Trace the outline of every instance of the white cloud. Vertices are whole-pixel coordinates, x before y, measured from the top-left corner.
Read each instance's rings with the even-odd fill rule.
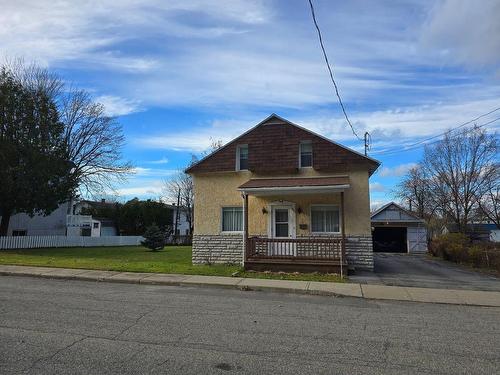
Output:
[[[142,177],[170,177],[178,173],[178,170],[172,169],[161,169],[153,168],[135,167],[132,172],[135,176]]]
[[[500,2],[493,0],[472,1],[468,0],[444,0],[436,3],[429,15],[429,19],[424,25],[421,40],[424,47],[437,49],[442,59],[447,62],[453,64],[457,62],[468,65],[500,65]]]
[[[139,103],[136,101],[110,95],[104,95],[96,98],[96,101],[102,104],[105,108],[106,113],[110,116],[121,116],[130,114],[139,111],[140,109]]]
[[[213,0],[162,1],[156,0],[90,1],[81,1],[76,8],[72,2],[40,0],[9,2],[4,0],[1,5],[0,22],[0,54],[36,59],[59,68],[82,70],[91,77],[93,73],[106,78],[96,91],[111,114],[124,115],[152,106],[194,108],[209,112],[213,122],[206,124],[196,124],[190,129],[170,129],[130,140],[144,147],[201,152],[209,146],[210,138],[228,141],[266,116],[262,114],[287,110],[297,114],[291,120],[336,141],[347,142],[355,140],[340,113],[327,73],[307,8],[300,3],[237,0],[228,2]],[[451,1],[441,2],[433,8],[429,2],[405,1],[363,5],[363,12],[359,12],[359,2],[318,2],[317,9],[327,48],[350,116],[359,134],[369,131],[374,141],[373,154],[420,138],[434,135],[499,105],[500,89],[495,81],[467,71],[446,71],[436,64],[434,48],[449,49],[440,46],[440,36],[457,51],[479,48],[487,52],[476,52],[483,62],[495,63],[500,32],[495,2],[458,2],[455,10]],[[483,21],[468,28],[462,26],[469,12]]]
[[[134,39],[139,35],[160,33],[191,37],[196,36],[206,38],[211,32],[215,38],[224,33],[224,29],[211,27],[190,28],[177,21],[175,17],[183,12],[211,17],[215,20],[225,19],[247,25],[258,24],[264,21],[270,16],[261,2],[250,3],[240,0],[223,3],[215,0],[207,1],[195,0],[173,1],[152,0],[146,1],[131,0],[111,1],[80,1],[77,6],[71,1],[28,0],[21,2],[1,1],[0,28],[1,50],[7,54],[50,62],[69,60],[84,59],[94,56],[103,56],[102,48],[109,47],[116,43]],[[111,60],[122,58],[114,55]],[[100,62],[106,63],[106,59]]]
[[[406,144],[411,144],[424,137],[429,137],[437,135],[490,111],[495,108],[500,106],[500,101],[496,98],[479,99],[459,102],[437,103],[433,105],[416,106],[384,111],[378,111],[350,114],[357,132],[362,136],[366,130],[370,132],[373,142],[370,155],[376,158],[378,154],[391,150],[403,150]],[[210,124],[185,130],[162,134],[154,134],[134,139],[135,144],[144,148],[199,152],[209,149],[211,139],[220,140],[226,143],[263,120],[268,114],[261,113],[251,116],[244,116],[238,119],[231,119],[215,120]],[[289,120],[328,138],[347,144],[358,151],[362,151],[362,146],[360,142],[352,143],[355,139],[350,129],[343,118],[339,114],[322,112],[294,117],[286,116]],[[476,125],[480,125],[500,117],[500,110],[476,121]],[[488,130],[500,129],[500,120],[486,126]]]
[[[384,167],[380,169],[379,176],[382,177],[400,177],[407,173],[409,170],[417,165],[416,163],[404,163],[406,164],[401,164],[391,168],[389,167]]]
[[[210,126],[192,128],[188,130],[169,133],[167,134],[155,134],[150,136],[138,137],[132,142],[140,147],[152,149],[159,149],[179,151],[186,151],[198,153],[207,150],[211,146],[212,140],[221,140],[224,144],[239,135],[245,130],[256,124],[251,122],[245,123],[241,121],[235,121],[230,124],[223,121],[216,121]]]
[[[370,132],[373,142],[371,154],[375,156],[379,152],[400,146],[419,138],[432,136],[442,133],[467,121],[475,118],[496,108],[500,107],[500,101],[498,97],[500,90],[495,90],[499,92],[494,97],[494,90],[483,98],[480,93],[469,94],[476,99],[468,100],[441,102],[430,105],[420,105],[396,108],[391,110],[351,113],[351,118],[357,131],[361,135],[366,131]],[[304,116],[293,121],[334,140],[354,140],[352,133],[341,116],[330,114],[315,114],[310,116]],[[500,117],[499,111],[475,121],[480,125]],[[487,128],[491,129],[500,128],[500,121],[490,124]]]
[[[74,68],[106,74],[106,92],[129,98],[128,108],[137,102],[144,106],[207,106],[218,111],[234,110],[235,106],[260,107],[275,111],[276,107],[305,109],[320,105],[337,105],[307,9],[304,5],[262,1],[243,1],[194,0],[178,1],[144,0],[101,1],[98,5],[93,1],[81,1],[76,8],[71,1],[30,0],[21,2],[4,2],[0,16],[0,55],[21,56],[65,68]],[[425,3],[409,1],[400,3],[364,4],[362,13],[355,2],[329,2],[317,4],[320,21],[343,97],[348,104],[374,100],[378,103],[395,90],[399,92],[392,100],[406,102],[405,96],[414,96],[413,100],[430,101],[429,97],[457,91],[457,84],[451,92],[447,79],[462,80],[465,85],[470,77],[466,73],[461,77],[440,72],[436,74],[415,70],[415,66],[435,64],[425,51],[417,48],[424,21],[438,19],[438,14],[447,14],[447,9],[439,11]],[[485,41],[491,39],[484,27],[474,29]],[[488,15],[487,25],[495,32],[494,16]],[[494,54],[499,48],[489,48]],[[357,23],[350,22],[355,15]]]
[[[163,158],[156,160],[147,162],[150,164],[167,164],[169,161],[169,159],[165,157],[161,157]]]
[[[378,182],[372,182],[374,183],[370,183],[369,188],[370,186],[370,192],[384,192],[386,191],[386,187],[382,184]]]
[[[372,200],[370,203],[370,209],[372,213],[386,204],[390,202],[390,200],[385,199],[381,199],[379,200]]]
[[[135,186],[119,188],[115,190],[116,194],[121,198],[126,199],[130,199],[134,197],[143,198],[157,198],[161,195],[162,191],[162,187],[161,182],[153,183],[149,182],[147,185],[141,186]]]

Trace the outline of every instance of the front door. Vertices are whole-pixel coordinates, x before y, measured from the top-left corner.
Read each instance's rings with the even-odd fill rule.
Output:
[[[295,214],[292,206],[272,206],[272,220],[270,237],[278,240],[281,239],[286,240],[295,238]],[[270,249],[272,255],[295,256],[296,254],[296,244],[288,241],[277,241],[270,244],[272,245]]]

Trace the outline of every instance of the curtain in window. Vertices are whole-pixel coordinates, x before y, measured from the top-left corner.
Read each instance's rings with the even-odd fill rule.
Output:
[[[322,211],[315,208],[314,207],[311,211],[311,228],[312,232],[322,232],[324,231],[323,224],[323,213]]]
[[[339,211],[335,209],[336,210],[332,209],[329,210],[325,210],[324,212],[325,228],[325,232],[339,232]]]
[[[311,232],[340,232],[339,223],[339,211],[337,207],[321,206],[316,207],[312,207],[311,212]]]
[[[226,207],[222,209],[222,231],[243,231],[243,209],[240,207]]]

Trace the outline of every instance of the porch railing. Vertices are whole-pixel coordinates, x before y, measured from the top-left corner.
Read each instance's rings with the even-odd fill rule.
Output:
[[[317,260],[337,260],[341,261],[345,258],[343,242],[342,238],[334,237],[318,237],[296,238],[276,238],[254,237],[249,237],[246,248],[246,259],[262,259]]]

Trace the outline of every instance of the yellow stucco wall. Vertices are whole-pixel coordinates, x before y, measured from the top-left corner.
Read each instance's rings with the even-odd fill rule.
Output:
[[[259,176],[246,171],[238,172],[214,173],[202,175],[198,174],[193,175],[194,181],[195,209],[194,214],[194,235],[221,234],[221,211],[224,206],[243,206],[242,194],[236,189],[251,178],[268,177],[273,176]],[[267,235],[268,227],[268,222],[270,218],[269,203],[281,200],[296,203],[296,221],[297,235],[308,235],[310,227],[310,204],[340,204],[340,192],[331,194],[323,194],[307,195],[303,194],[259,197],[249,196],[249,235]],[[371,235],[368,170],[352,170],[341,174],[349,176],[351,187],[345,191],[345,217],[346,235]],[[322,174],[312,169],[305,169],[289,177],[322,176],[332,176],[335,174],[327,173]],[[307,224],[308,230],[299,229],[299,224]],[[267,214],[262,212],[263,207],[267,210]],[[298,213],[300,207],[302,213]]]

